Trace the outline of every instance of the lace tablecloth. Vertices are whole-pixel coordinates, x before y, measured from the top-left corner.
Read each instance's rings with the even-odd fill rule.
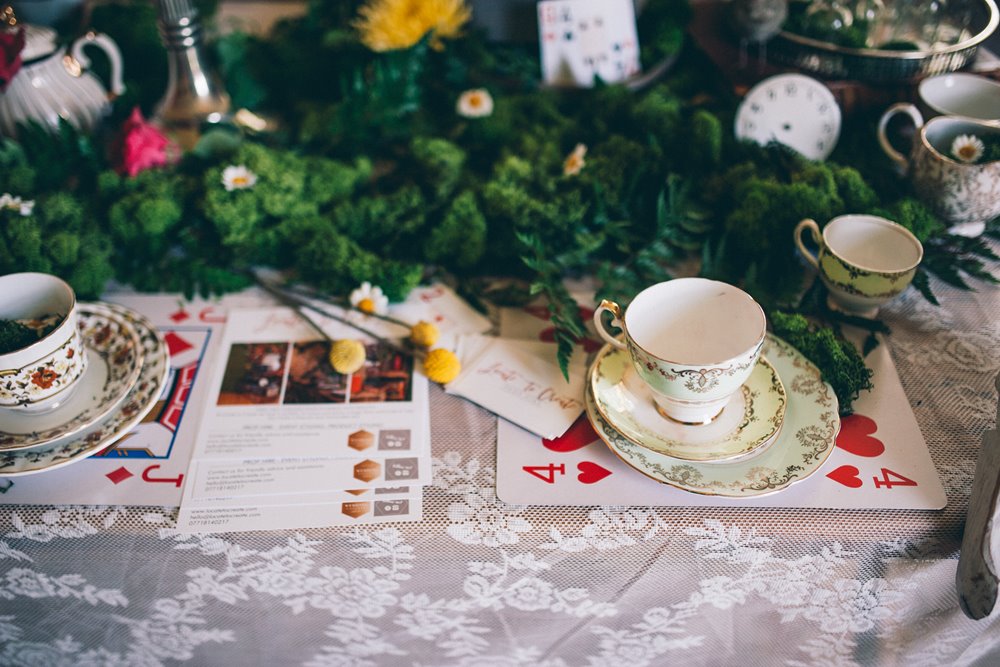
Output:
[[[398,665],[728,665],[1000,665],[1000,609],[981,621],[968,620],[960,611],[954,584],[958,553],[981,434],[993,425],[997,399],[992,384],[1000,368],[1000,290],[986,286],[971,294],[935,284],[943,306],[934,308],[912,290],[883,312],[893,331],[890,350],[948,495],[948,506],[937,512],[749,509],[539,508],[505,505],[494,492],[496,418],[437,389],[432,395],[433,486],[425,489],[423,522],[366,528],[185,536],[172,530],[176,510],[121,507],[20,507],[0,509],[0,665]]]

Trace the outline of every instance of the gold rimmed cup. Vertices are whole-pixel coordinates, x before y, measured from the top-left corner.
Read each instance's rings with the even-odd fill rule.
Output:
[[[831,307],[853,314],[870,316],[876,314],[879,307],[902,293],[912,281],[924,252],[919,241],[909,230],[887,219],[870,215],[845,215],[834,218],[821,230],[815,220],[805,219],[798,224],[794,233],[794,241],[805,259],[818,270],[820,278],[829,291]],[[808,231],[820,250],[814,255],[802,242],[803,231]]]
[[[759,358],[766,331],[766,320],[763,310],[746,292],[726,283],[700,278],[680,278],[650,286],[635,296],[624,313],[617,303],[604,300],[593,315],[598,332],[610,345],[627,352],[638,375],[649,387],[658,410],[667,418],[686,424],[707,424],[720,414],[727,403],[748,378]],[[623,341],[607,332],[602,316],[605,311],[612,314],[611,325],[622,329]]]
[[[77,328],[77,302],[72,288],[58,277],[47,274],[30,272],[11,274],[0,277],[0,294],[4,295],[0,310],[0,319],[20,321],[31,328],[43,328],[43,335],[26,346],[0,354],[0,408],[31,413],[40,413],[56,409],[69,398],[87,367],[86,351]]]

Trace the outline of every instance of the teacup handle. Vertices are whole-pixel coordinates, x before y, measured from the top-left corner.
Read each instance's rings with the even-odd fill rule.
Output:
[[[111,73],[110,92],[112,96],[121,96],[125,91],[123,80],[123,72],[122,55],[115,41],[103,33],[88,32],[73,43],[71,49],[72,56],[77,60],[84,69],[90,68],[91,63],[90,59],[84,52],[84,46],[93,45],[101,49],[106,53],[111,65]]]
[[[602,318],[602,314],[605,310],[611,313],[613,317],[611,321],[611,325],[619,328],[623,328],[622,323],[623,318],[621,308],[616,302],[605,299],[600,304],[593,314],[594,322],[597,333],[607,342],[616,348],[623,350],[627,349],[625,344],[610,334],[604,326]]]
[[[801,239],[802,233],[805,229],[809,229],[813,239],[817,245],[822,246],[822,236],[818,225],[813,219],[802,219],[796,227],[794,233],[794,238],[795,244],[804,257],[814,268],[819,269],[819,263],[817,257],[806,248]]]
[[[906,113],[914,123],[917,131],[923,126],[924,122],[921,114],[915,105],[908,103],[898,103],[889,107],[880,118],[877,130],[879,143],[885,153],[904,170],[908,168],[908,161],[906,156],[895,150],[888,140],[886,130],[889,122],[897,113]]]

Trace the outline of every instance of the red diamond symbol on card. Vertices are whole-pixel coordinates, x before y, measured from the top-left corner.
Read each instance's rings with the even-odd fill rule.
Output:
[[[170,356],[174,356],[191,348],[194,346],[174,332],[168,332],[164,337],[167,344]]]
[[[116,485],[134,476],[128,469],[123,466],[105,475],[112,483]]]
[[[170,317],[170,319],[176,323],[182,322],[190,318],[190,315],[182,308],[168,316]]]

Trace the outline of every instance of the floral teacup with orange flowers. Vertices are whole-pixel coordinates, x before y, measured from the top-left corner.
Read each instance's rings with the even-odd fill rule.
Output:
[[[0,292],[3,296],[0,311],[7,342],[18,341],[5,346],[0,357],[0,408],[28,412],[48,412],[64,404],[87,367],[87,357],[77,326],[77,302],[72,288],[58,277],[41,273],[17,273],[0,277]]]

